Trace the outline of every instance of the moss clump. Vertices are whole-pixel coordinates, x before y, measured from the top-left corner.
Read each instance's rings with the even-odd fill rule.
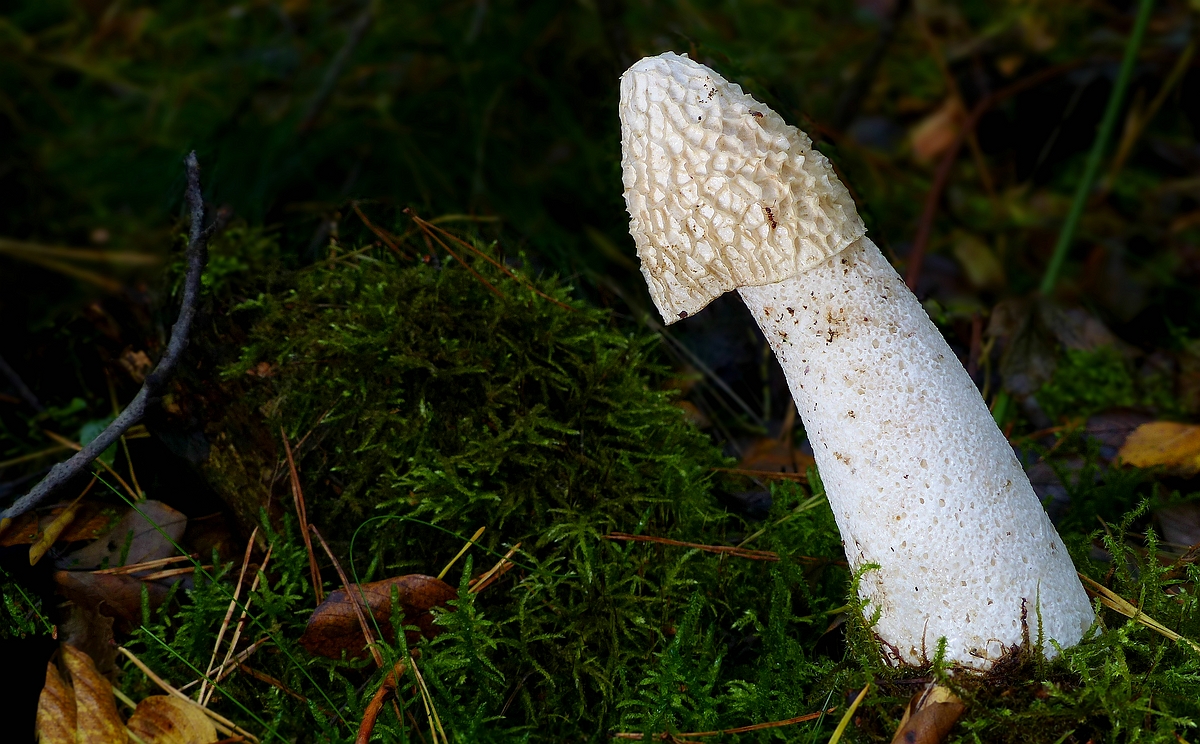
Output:
[[[211,377],[196,379],[195,393],[178,400],[184,410],[204,406],[213,455],[205,469],[212,484],[245,516],[267,507],[275,524],[292,509],[278,433],[282,427],[295,449],[308,515],[362,581],[415,572],[436,574],[480,525],[488,528],[473,556],[476,572],[519,541],[518,567],[477,598],[463,592],[458,610],[423,658],[445,722],[470,739],[562,741],[606,737],[617,726],[635,730],[685,730],[785,718],[822,701],[832,661],[813,651],[830,609],[844,604],[845,581],[836,529],[824,499],[794,485],[777,491],[770,525],[753,547],[779,552],[779,563],[732,559],[676,547],[605,540],[608,532],[623,531],[709,544],[735,544],[751,530],[741,518],[725,512],[713,495],[714,466],[727,464],[707,436],[689,424],[667,390],[668,371],[656,361],[656,339],[619,323],[608,311],[583,306],[558,281],[515,278],[487,263],[394,262],[390,257],[361,255],[292,272],[228,272],[209,287],[212,322],[204,367],[222,373],[218,392]],[[298,616],[279,628],[284,637],[298,636],[306,617],[303,564],[286,569],[276,596],[290,597]],[[221,606],[193,607],[171,627],[220,626]],[[318,660],[339,687],[362,685],[369,670]],[[279,658],[271,673],[311,695],[312,682]],[[215,250],[259,252],[264,243],[248,233]],[[208,662],[202,643],[176,644],[198,668]],[[291,718],[283,699],[276,718],[285,731]],[[178,667],[181,662],[159,649],[157,661]]]
[[[1085,418],[1106,409],[1142,405],[1174,410],[1177,406],[1168,388],[1158,385],[1140,385],[1134,377],[1130,362],[1114,346],[1102,346],[1092,350],[1064,349],[1058,360],[1053,376],[1036,393],[1036,400],[1052,419],[1059,420],[1065,417]]]

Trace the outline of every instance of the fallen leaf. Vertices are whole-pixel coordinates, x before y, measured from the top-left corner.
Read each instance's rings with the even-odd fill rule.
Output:
[[[74,521],[81,505],[82,495],[63,510],[38,536],[31,546],[29,552],[29,561],[31,566],[36,565],[62,534]],[[92,483],[96,480],[93,476]]]
[[[53,662],[47,663],[46,680],[38,702],[36,722],[36,731],[40,744],[76,744],[76,706],[74,693],[63,680]]]
[[[928,162],[934,159],[952,145],[958,134],[960,114],[960,109],[954,98],[947,98],[941,106],[916,124],[909,133],[914,154],[919,161]]]
[[[95,501],[85,501],[80,504],[74,520],[59,536],[57,542],[62,543],[94,539],[110,530],[115,522],[118,514],[114,508]],[[41,514],[31,511],[14,519],[9,529],[0,534],[0,547],[7,547],[24,544],[32,544],[42,532],[66,510],[66,506],[59,506]]]
[[[175,546],[182,536],[187,524],[187,516],[158,501],[149,500],[140,502],[123,516],[110,532],[84,547],[65,556],[56,562],[57,567],[65,569],[93,569],[135,564],[167,557],[176,553]]]
[[[141,623],[142,591],[147,591],[152,609],[158,606],[165,599],[168,588],[155,582],[144,582],[132,576],[126,575],[101,574],[82,571],[56,571],[52,578],[57,585],[59,593],[75,603],[106,616],[124,621],[124,628]]]
[[[430,609],[436,606],[445,606],[447,601],[457,598],[457,589],[434,577],[413,574],[355,586],[360,590],[359,601],[365,600],[367,607],[382,631],[384,640],[393,641],[395,636],[391,623],[392,609],[391,591],[394,587],[397,592],[405,625],[416,625],[423,637],[432,638],[441,630],[434,623]],[[343,588],[333,592],[316,608],[300,640],[301,645],[312,654],[337,659],[342,657],[343,652],[350,657],[362,658],[367,655],[366,642],[350,599]],[[416,643],[419,637],[416,632],[408,631],[405,636],[410,644]]]
[[[84,652],[93,660],[98,672],[111,679],[116,671],[116,644],[113,631],[114,617],[101,614],[94,609],[75,602],[70,602],[66,608],[67,616],[58,625],[58,637],[64,643]]]
[[[1156,421],[1141,425],[1130,435],[1118,452],[1118,458],[1126,464],[1144,468],[1161,466],[1174,475],[1192,476],[1200,471],[1200,426],[1166,421]]]
[[[937,744],[944,740],[966,708],[963,702],[948,688],[931,682],[923,691],[913,696],[906,708],[899,726],[892,740],[892,744]]]
[[[89,656],[69,645],[62,645],[62,651],[64,662],[72,678],[75,696],[77,741],[92,744],[126,744],[127,740],[124,727],[118,714],[111,684],[99,674]]]
[[[199,710],[198,706],[171,696],[155,695],[146,698],[139,702],[127,725],[128,729],[146,744],[210,744],[218,739],[217,731],[207,716]]]

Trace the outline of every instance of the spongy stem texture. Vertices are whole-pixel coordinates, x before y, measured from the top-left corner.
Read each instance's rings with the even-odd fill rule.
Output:
[[[984,669],[1027,639],[1053,656],[1052,640],[1064,647],[1076,644],[1093,621],[1093,611],[1066,550],[1004,436],[999,431],[973,382],[914,296],[872,242],[865,237],[798,277],[738,290],[781,363],[811,443],[852,570],[876,564],[861,575],[860,590],[868,616],[879,613],[875,631],[891,664],[922,664],[934,656],[940,637],[947,640],[947,660],[963,666]]]

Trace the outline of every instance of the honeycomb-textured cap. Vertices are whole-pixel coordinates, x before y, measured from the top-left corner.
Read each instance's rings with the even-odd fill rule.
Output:
[[[725,292],[738,287],[771,284],[795,276],[842,250],[866,233],[849,193],[807,135],[712,70],[686,57],[669,52],[638,61],[621,77],[622,171],[630,228],[651,295],[667,324],[696,312]]]

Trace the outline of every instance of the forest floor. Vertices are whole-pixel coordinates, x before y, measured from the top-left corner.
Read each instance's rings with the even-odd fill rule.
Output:
[[[640,0],[165,2],[9,2],[0,15],[0,509],[0,651],[10,683],[2,700],[15,741],[133,741],[474,742],[638,740],[760,742],[1188,742],[1200,738],[1200,5],[1194,0],[1062,4]],[[634,60],[669,49],[709,65],[810,135],[847,185],[869,231],[960,357],[1055,523],[1099,613],[1085,640],[1049,661],[1021,646],[986,675],[961,674],[931,649],[928,665],[897,669],[884,664],[782,371],[738,298],[724,297],[687,322],[661,326],[639,271],[622,195],[616,85]],[[32,509],[13,507],[62,461],[95,441],[101,452]],[[189,201],[187,155],[196,152],[198,181]],[[187,348],[171,348],[191,310]],[[209,227],[203,261],[192,225]]]

